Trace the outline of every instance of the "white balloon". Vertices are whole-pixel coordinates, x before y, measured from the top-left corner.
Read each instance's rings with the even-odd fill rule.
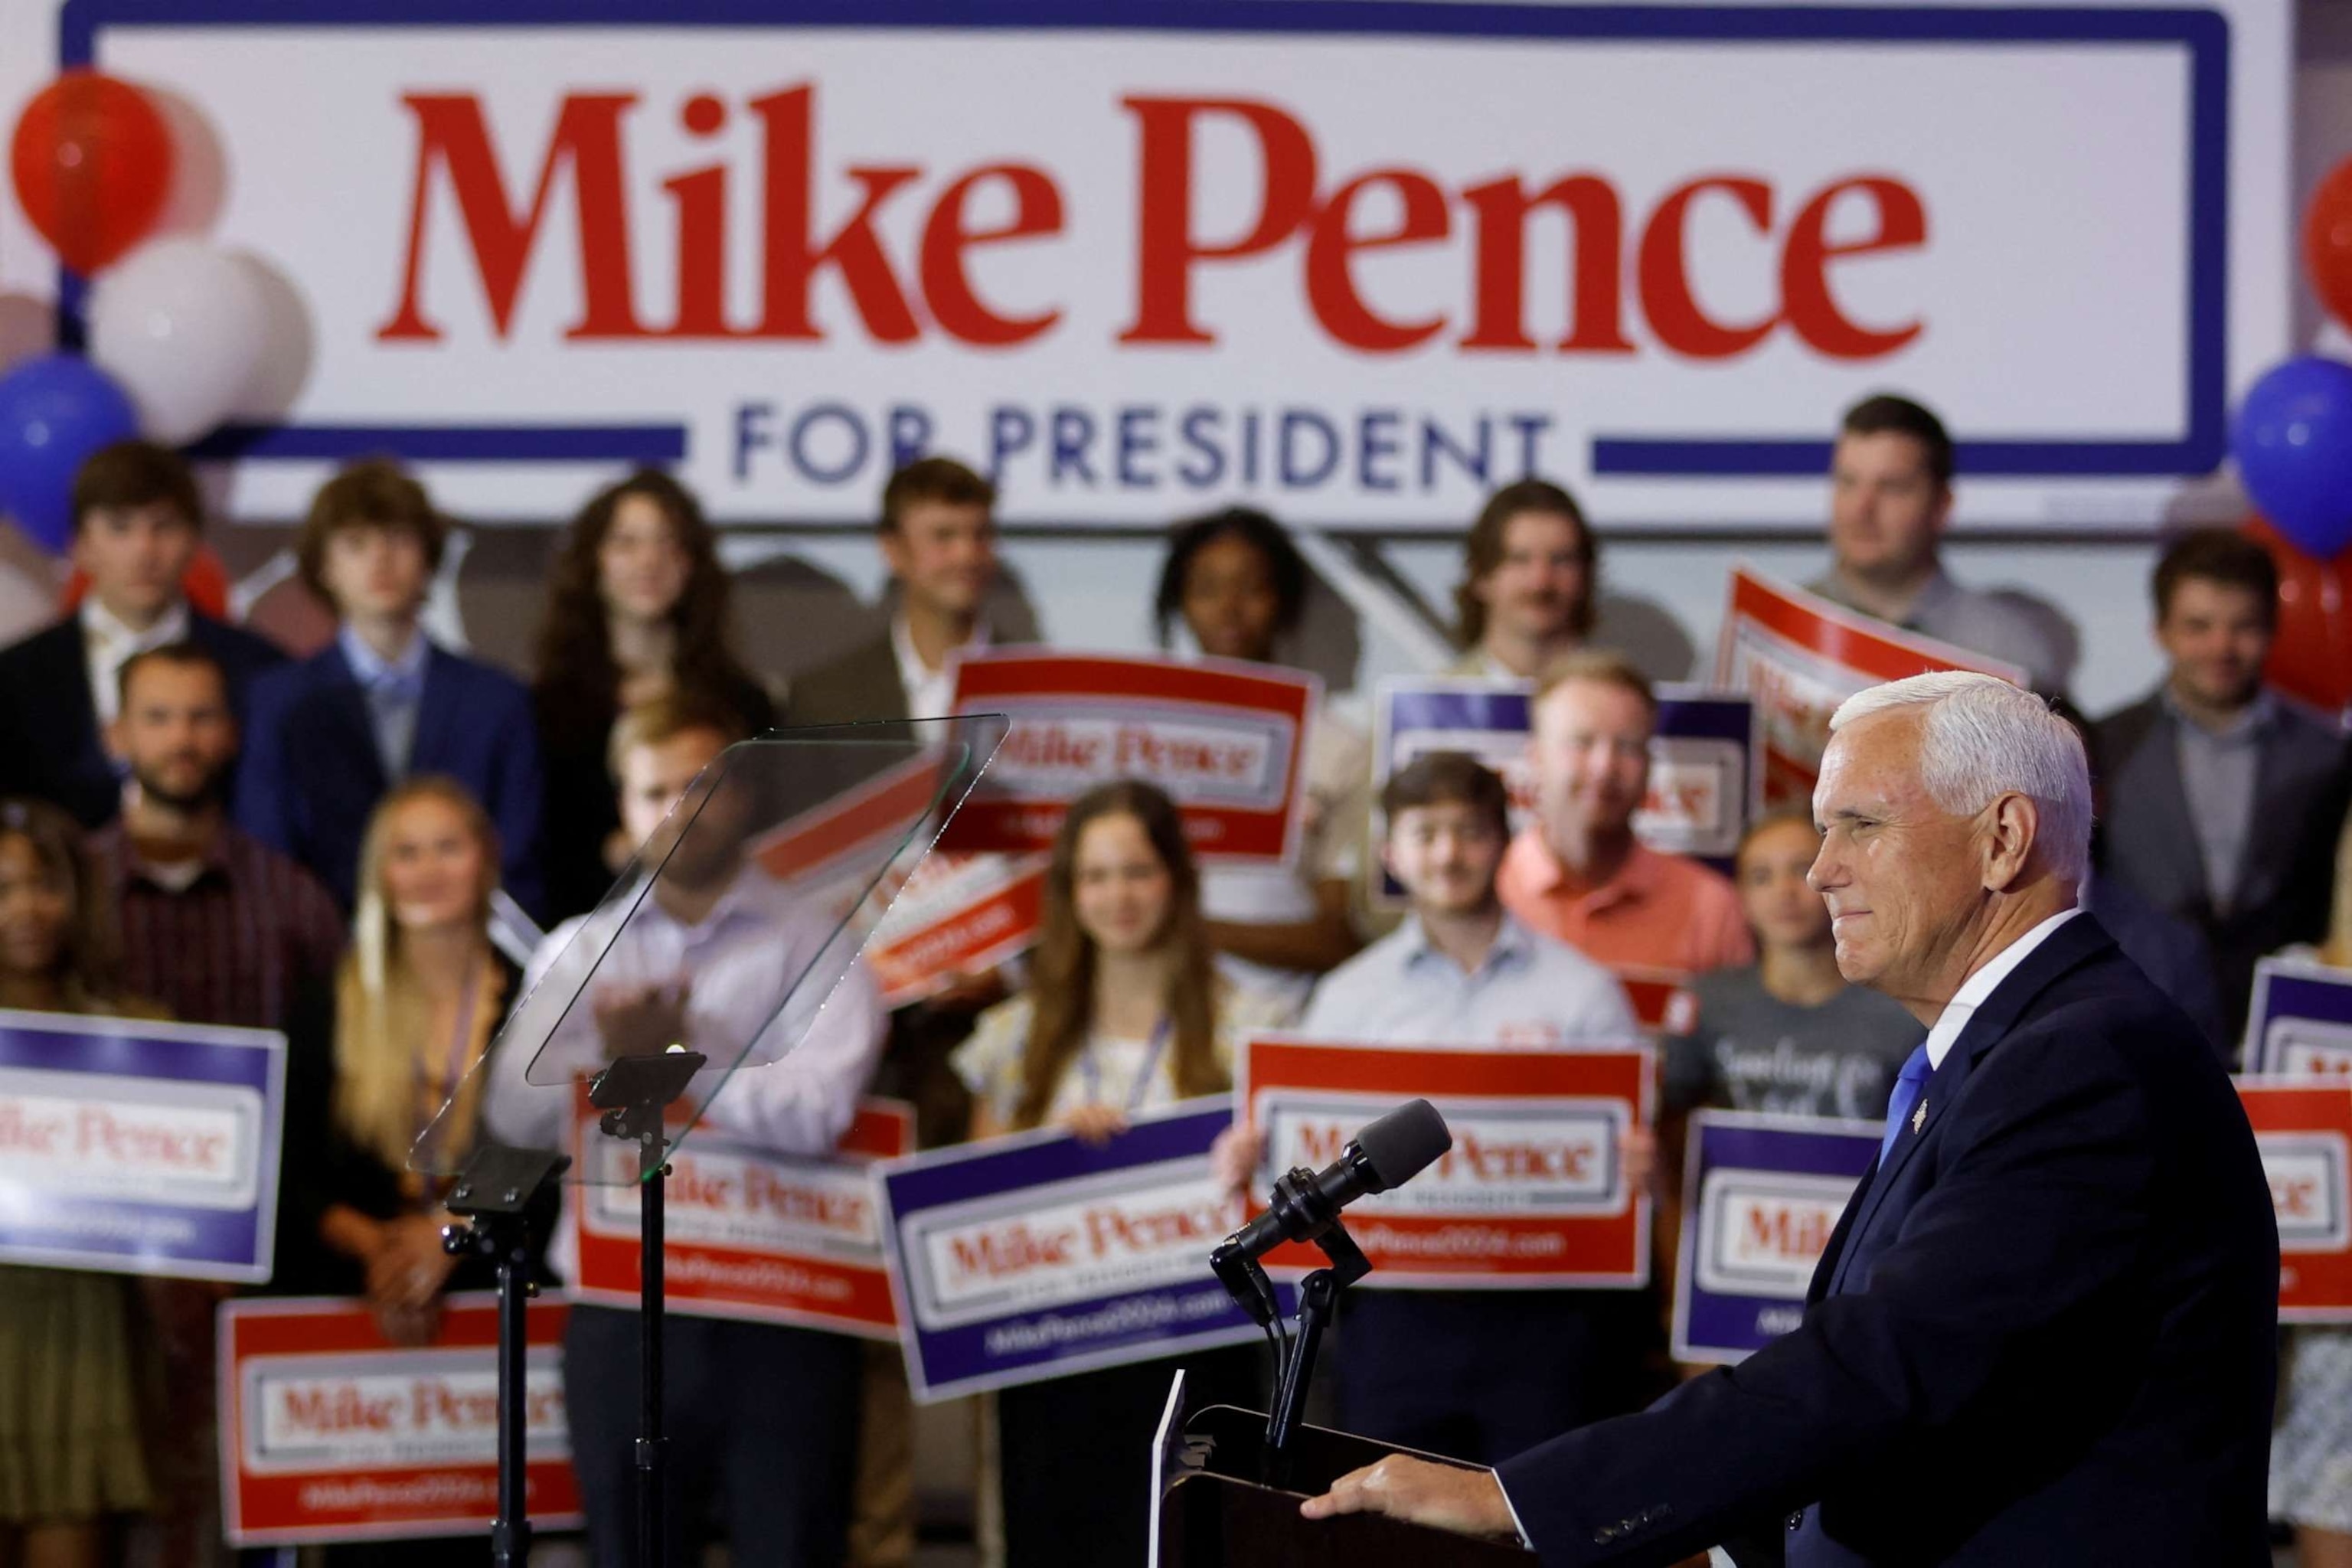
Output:
[[[235,412],[261,372],[268,343],[270,310],[265,289],[250,265],[199,238],[170,237],[146,245],[101,275],[93,287],[88,316],[89,358],[120,383],[139,411],[142,433],[165,445],[183,445],[209,432]]]

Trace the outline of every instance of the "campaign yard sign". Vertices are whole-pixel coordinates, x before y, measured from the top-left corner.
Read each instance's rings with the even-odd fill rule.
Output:
[[[2352,1074],[2352,972],[2294,959],[2264,958],[2257,963],[2242,1060],[2251,1072],[2291,1075]]]
[[[1026,951],[1035,942],[1042,923],[1046,858],[934,851],[917,866],[877,925],[862,956],[874,974],[885,1005],[894,1008],[936,995],[961,976],[982,974]]]
[[[217,1362],[223,1525],[232,1545],[316,1544],[398,1538],[487,1534],[497,1507],[497,1306],[491,1295],[447,1297],[432,1342],[410,1348],[385,1341],[364,1300],[328,1298],[230,1300],[221,1307]],[[570,1459],[561,1362],[566,1307],[551,1301],[533,1303],[526,1316],[526,1501],[534,1525],[561,1530],[581,1522],[580,1497]]]
[[[678,1143],[669,1157],[663,1255],[666,1309],[677,1313],[793,1324],[885,1340],[897,1337],[871,1173],[877,1162],[907,1154],[914,1146],[914,1109],[899,1101],[864,1100],[832,1157],[797,1158],[731,1142],[713,1131],[700,1131]],[[573,1189],[566,1221],[573,1227],[577,1273],[570,1293],[576,1300],[635,1310],[639,1303],[642,1253],[636,1145],[603,1134],[583,1089],[574,1114],[575,1157],[584,1179]]]
[[[1772,806],[1809,803],[1834,711],[1845,699],[1868,687],[1927,672],[1972,669],[2025,685],[2027,674],[2018,667],[1889,626],[1741,566],[1732,572],[1715,675],[1717,686],[1750,694],[1759,708],[1762,805]]]
[[[67,1268],[262,1284],[271,1272],[284,1099],[285,1038],[275,1032],[32,1012],[0,1012],[0,1259]]]
[[[1655,1089],[1654,1055],[1648,1047],[1478,1049],[1410,1044],[1364,1045],[1265,1035],[1251,1039],[1236,1076],[1238,1096],[1265,1144],[1254,1191],[1266,1191],[1277,1174],[1297,1166],[1320,1171],[1364,1125],[1407,1100],[1427,1098],[1453,1132],[1453,1149],[1401,1187],[1358,1199],[1346,1212],[1347,1227],[1373,1267],[1360,1288],[1522,1289],[1643,1285],[1649,1278],[1651,1202],[1624,1181],[1621,1147],[1626,1131],[1653,1121]],[[1305,1244],[1288,1244],[1267,1255],[1267,1266],[1303,1270],[1321,1266],[1321,1254]]]
[[[1673,1353],[1679,1362],[1733,1363],[1798,1325],[1811,1277],[1845,1206],[1876,1157],[1884,1128],[1872,1122],[1707,1110],[1690,1118],[1685,1155],[1684,1216],[1673,1322]]]
[[[1040,647],[1012,647],[963,655],[955,662],[955,711],[1006,713],[1013,723],[982,778],[940,837],[940,847],[964,851],[1036,852],[1049,848],[1068,803],[1098,784],[1134,778],[1158,786],[1178,805],[1194,856],[1206,862],[1289,865],[1300,837],[1304,737],[1322,693],[1318,678],[1302,672],[1235,661],[1059,653]]]
[[[2333,1075],[2301,1079],[2240,1078],[2236,1083],[2254,1133],[2275,1209],[2281,1257],[2279,1310],[2282,1322],[2352,1323],[2352,1080]]]
[[[916,1155],[878,1168],[890,1267],[909,1384],[919,1403],[1255,1339],[1263,1331],[1241,1312],[1209,1269],[1209,1253],[1248,1217],[1239,1196],[1218,1188],[1207,1158],[1215,1137],[1232,1123],[1231,1101],[1222,1096],[1138,1116],[1129,1130],[1096,1149],[1060,1131],[1042,1131]]]

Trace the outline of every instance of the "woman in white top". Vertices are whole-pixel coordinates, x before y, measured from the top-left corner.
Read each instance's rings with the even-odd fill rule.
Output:
[[[1316,978],[1348,959],[1362,945],[1351,909],[1369,824],[1371,752],[1364,734],[1333,717],[1327,705],[1316,713],[1307,733],[1303,773],[1305,801],[1301,851],[1293,868],[1221,868],[1203,874],[1202,898],[1211,943],[1223,955],[1223,967],[1244,984],[1303,1005]],[[1157,591],[1155,615],[1161,647],[1171,646],[1173,625],[1180,619],[1193,645],[1203,656],[1269,665],[1305,609],[1307,565],[1282,526],[1263,511],[1235,508],[1176,525]]]
[[[1055,1126],[1097,1144],[1115,1140],[1138,1113],[1230,1089],[1234,1051],[1253,1029],[1278,1026],[1285,1010],[1236,987],[1215,972],[1200,908],[1198,879],[1175,805],[1150,784],[1123,781],[1097,787],[1073,804],[1056,837],[1046,881],[1043,930],[1024,994],[986,1012],[952,1063],[973,1094],[973,1138]],[[1146,1559],[1146,1467],[1151,1434],[1177,1362],[1163,1360],[1047,1380],[1005,1390],[998,1396],[999,1458],[1007,1562],[1132,1565]],[[1181,1358],[1197,1403],[1250,1404],[1257,1397],[1255,1352],[1218,1350]]]

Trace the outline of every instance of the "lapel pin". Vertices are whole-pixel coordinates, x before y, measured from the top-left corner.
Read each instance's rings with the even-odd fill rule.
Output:
[[[1916,1136],[1923,1131],[1927,1113],[1927,1102],[1923,1099],[1920,1102],[1912,1119],[1912,1128]]]

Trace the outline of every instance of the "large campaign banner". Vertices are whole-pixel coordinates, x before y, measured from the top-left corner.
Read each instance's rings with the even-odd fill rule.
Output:
[[[886,1340],[897,1337],[871,1173],[878,1162],[906,1155],[914,1148],[914,1110],[901,1101],[864,1100],[831,1159],[796,1158],[735,1143],[710,1131],[697,1131],[678,1143],[670,1156],[665,1206],[664,1286],[667,1311],[790,1324]],[[636,1144],[603,1134],[583,1089],[574,1111],[573,1151],[582,1180],[567,1207],[578,1264],[569,1294],[577,1300],[635,1309],[640,1302],[641,1220]]]
[[[1691,1116],[1685,1148],[1684,1213],[1671,1336],[1675,1359],[1693,1363],[1734,1363],[1798,1325],[1812,1274],[1852,1194],[1876,1158],[1885,1129],[1873,1122],[1708,1110]]]
[[[1251,1340],[1261,1334],[1209,1270],[1210,1252],[1248,1217],[1240,1197],[1217,1186],[1207,1158],[1215,1137],[1231,1124],[1231,1103],[1223,1096],[1136,1117],[1129,1130],[1099,1149],[1050,1129],[921,1154],[879,1167],[887,1247],[909,1384],[919,1403]]]
[[[1879,622],[1740,566],[1733,572],[1716,667],[1717,685],[1749,693],[1759,708],[1762,797],[1767,806],[1809,803],[1835,710],[1847,698],[1870,686],[1934,671],[1975,669],[2025,685],[2023,669]]]
[[[14,110],[60,66],[99,65],[184,104],[211,187],[176,220],[274,276],[299,338],[211,451],[241,457],[228,513],[297,517],[324,463],[385,449],[427,462],[438,498],[463,516],[564,516],[596,477],[638,462],[671,464],[723,520],[867,521],[885,476],[919,450],[960,453],[999,479],[1010,521],[1133,528],[1239,500],[1308,525],[1464,527],[1496,483],[1538,472],[1573,487],[1599,526],[1814,524],[1837,413],[1882,386],[1927,388],[1959,437],[1970,521],[2063,530],[2143,521],[2224,457],[2230,400],[2289,348],[2291,20],[2285,0],[2211,4],[1503,5],[1228,0],[1126,10],[1039,0],[764,6],[736,0],[560,0],[520,7],[418,6],[408,0],[82,0],[53,9],[57,44],[0,51],[0,110]],[[0,288],[54,289],[47,251],[8,215]]]
[[[385,1341],[363,1300],[326,1298],[231,1300],[220,1309],[218,1406],[224,1531],[233,1545],[312,1544],[404,1538],[488,1534],[497,1506],[497,1313],[495,1297],[448,1297],[433,1341],[417,1347]],[[534,1526],[562,1530],[581,1522],[580,1498],[571,1464],[562,1373],[564,1306],[534,1302],[526,1317],[526,1500]]]
[[[1365,1045],[1261,1036],[1251,1040],[1236,1076],[1236,1094],[1265,1143],[1255,1192],[1293,1166],[1319,1170],[1334,1162],[1362,1126],[1412,1098],[1429,1099],[1453,1131],[1453,1149],[1402,1186],[1358,1199],[1347,1211],[1347,1228],[1373,1266],[1363,1288],[1515,1289],[1642,1285],[1649,1279],[1651,1201],[1626,1183],[1621,1149],[1627,1131],[1653,1122],[1656,1088],[1654,1053],[1646,1047],[1473,1049],[1406,1044]],[[1305,1244],[1288,1244],[1267,1255],[1267,1265],[1302,1270],[1322,1266],[1322,1254]]]
[[[2352,1082],[2332,1075],[2314,1079],[2240,1078],[2237,1088],[2254,1133],[2274,1205],[2281,1252],[2280,1317],[2284,1322],[2352,1323]]]
[[[285,1039],[276,1032],[14,1011],[0,1013],[0,1259],[66,1268],[253,1283],[267,1282],[271,1268],[284,1100]]]
[[[2352,1074],[2352,972],[2297,960],[2266,958],[2257,963],[2248,1023],[2241,1058],[2247,1070],[2267,1074]]]
[[[1049,848],[1067,803],[1099,784],[1130,778],[1158,785],[1179,805],[1194,855],[1205,861],[1289,864],[1298,852],[1306,731],[1322,695],[1318,678],[1288,668],[1224,660],[1061,653],[1042,647],[1010,647],[961,656],[955,662],[955,711],[1003,712],[1013,722],[986,771],[940,838],[940,847],[960,851],[1037,852]]]
[[[1651,772],[1648,795],[1634,819],[1635,835],[1652,849],[1696,857],[1728,870],[1745,824],[1760,804],[1761,775],[1757,764],[1756,704],[1747,694],[1669,682],[1657,686],[1657,731],[1650,748]],[[1535,783],[1528,744],[1532,682],[1477,677],[1390,677],[1380,683],[1375,711],[1374,788],[1423,753],[1455,751],[1474,756],[1502,775],[1510,792],[1514,831],[1530,824],[1535,812]],[[1402,892],[1384,878],[1384,892],[1394,901]]]

